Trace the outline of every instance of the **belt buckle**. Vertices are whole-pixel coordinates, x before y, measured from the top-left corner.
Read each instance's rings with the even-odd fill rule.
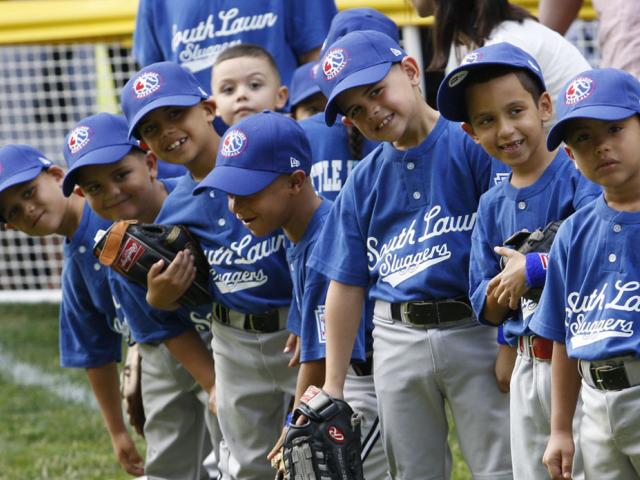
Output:
[[[433,309],[435,307],[434,303],[429,301],[412,301],[410,302],[403,302],[400,309],[401,319],[403,323],[411,327],[420,328],[426,329],[430,324],[426,323],[421,324],[412,321],[411,318],[410,306],[414,305],[419,306],[432,305]],[[436,319],[436,322],[431,322],[437,324],[438,320]],[[436,316],[437,318],[437,309],[436,311]]]
[[[596,388],[603,390],[619,390],[626,388],[630,385],[625,369],[624,363],[615,365],[608,364],[592,367],[592,376],[596,383]],[[601,376],[603,374],[612,373],[612,377],[608,378]]]
[[[253,333],[261,333],[264,329],[264,321],[260,322],[262,324],[257,326],[256,322],[257,318],[262,318],[262,316],[251,314],[247,314],[245,318],[245,322],[244,329]]]

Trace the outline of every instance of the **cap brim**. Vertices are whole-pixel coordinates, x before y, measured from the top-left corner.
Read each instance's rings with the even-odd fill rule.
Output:
[[[136,137],[136,129],[137,125],[147,113],[158,108],[168,106],[192,106],[200,102],[205,99],[205,97],[193,95],[176,95],[172,96],[160,97],[148,103],[137,112],[129,123],[129,129],[128,134],[130,139]]]
[[[265,188],[278,178],[281,174],[277,172],[253,170],[224,165],[215,167],[207,176],[193,191],[195,195],[208,188],[213,188],[233,195],[244,196],[255,194]]]
[[[307,88],[295,96],[290,98],[290,102],[291,108],[297,106],[297,104],[318,93],[322,93],[320,87],[316,85],[312,85]]]
[[[67,172],[64,178],[62,187],[64,196],[70,196],[76,184],[76,177],[79,169],[83,167],[95,165],[106,165],[116,163],[129,153],[134,146],[133,144],[123,144],[119,145],[106,146],[92,151],[86,154],[71,167]]]
[[[600,105],[592,105],[576,109],[564,117],[551,128],[547,137],[547,148],[550,152],[554,150],[565,140],[564,129],[567,122],[573,119],[582,118],[593,119],[605,121],[613,121],[625,119],[640,113],[635,110],[621,107]]]
[[[341,112],[338,107],[335,100],[340,94],[349,89],[366,85],[377,83],[387,75],[393,64],[392,62],[385,62],[358,71],[348,76],[336,85],[332,90],[325,109],[325,122],[328,126],[332,126],[335,122],[337,115]]]
[[[31,181],[39,175],[43,170],[47,170],[49,166],[44,165],[40,166],[35,166],[10,177],[4,182],[0,184],[0,192],[19,184]],[[0,221],[6,224],[6,220],[0,216]]]

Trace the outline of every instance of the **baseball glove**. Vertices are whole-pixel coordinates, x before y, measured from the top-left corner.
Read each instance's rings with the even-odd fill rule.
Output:
[[[146,419],[143,407],[141,385],[141,357],[136,343],[128,347],[125,363],[121,372],[121,393],[123,406],[128,415],[130,424],[138,434],[144,437],[144,426]]]
[[[302,396],[300,406],[295,409],[292,424],[286,433],[283,448],[284,467],[286,472],[281,478],[288,480],[364,480],[361,458],[361,445],[360,440],[361,416],[353,411],[346,402],[331,397],[323,391],[311,385]],[[296,421],[302,414],[307,420],[303,425],[296,425]]]
[[[213,301],[208,289],[209,265],[198,243],[184,226],[149,224],[139,224],[135,221],[117,221],[106,232],[97,238],[94,248],[94,254],[102,264],[110,267],[128,279],[145,287],[147,286],[147,274],[152,265],[162,258],[167,266],[179,252],[187,248],[191,251],[195,260],[196,270],[196,277],[192,284],[178,302],[184,306],[195,306],[209,303]]]
[[[563,220],[549,222],[544,228],[539,228],[531,232],[524,230],[517,232],[504,241],[504,245],[515,249],[524,255],[535,252],[540,253],[548,253],[550,250],[558,229]],[[529,290],[523,297],[538,302],[542,292],[542,288],[536,287]],[[501,263],[502,268],[504,268],[503,260],[502,256]]]

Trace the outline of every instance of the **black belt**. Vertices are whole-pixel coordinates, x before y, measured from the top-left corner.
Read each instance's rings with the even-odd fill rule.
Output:
[[[260,314],[242,314],[239,319],[232,318],[230,314],[230,310],[222,305],[214,304],[214,319],[220,323],[226,325],[253,333],[273,333],[281,330],[285,327],[280,325],[280,317],[278,309],[269,310]]]
[[[456,298],[432,301],[416,301],[397,303],[391,303],[391,315],[393,320],[419,327],[426,328],[435,327],[441,325],[448,325],[468,319],[473,316],[473,311],[468,297],[456,297]]]
[[[351,366],[354,372],[358,376],[368,376],[372,375],[373,371],[373,357],[370,353],[364,361],[351,362]]]
[[[607,391],[615,391],[625,389],[632,386],[627,374],[623,360],[616,361],[612,360],[603,363],[590,364],[588,371],[589,373],[591,382],[586,382],[597,389]]]

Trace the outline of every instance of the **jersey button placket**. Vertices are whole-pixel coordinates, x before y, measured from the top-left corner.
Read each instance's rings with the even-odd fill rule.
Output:
[[[619,234],[622,230],[622,225],[615,223],[610,223],[608,233],[606,239],[604,261],[605,265],[604,269],[607,271],[619,271],[621,267],[621,259],[624,246],[622,244],[623,237]]]

